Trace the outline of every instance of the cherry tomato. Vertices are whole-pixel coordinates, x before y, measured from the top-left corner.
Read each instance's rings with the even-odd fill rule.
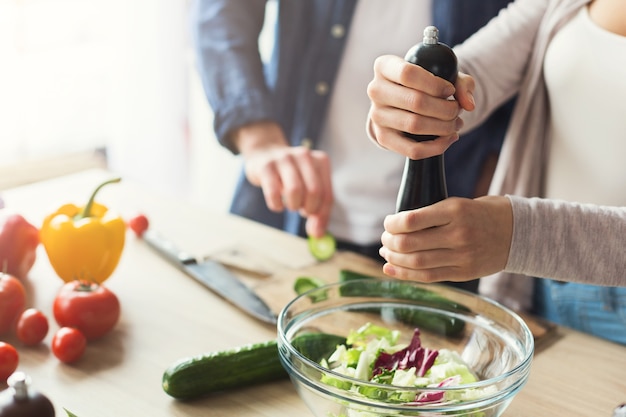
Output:
[[[54,335],[52,340],[51,349],[54,355],[61,361],[65,363],[71,363],[76,361],[82,357],[86,348],[87,340],[81,331],[75,328],[67,327],[61,327]]]
[[[26,293],[23,285],[18,279],[13,276],[8,274],[0,273],[0,335],[7,333],[12,330],[17,319],[22,312],[25,306]]]
[[[4,342],[0,342],[0,385],[6,382],[7,379],[17,368],[19,360],[19,356],[17,350],[13,346],[9,344]]]
[[[29,308],[22,313],[17,324],[17,337],[22,343],[28,346],[36,345],[42,342],[48,332],[49,328],[48,319],[42,312],[34,308]]]
[[[113,329],[120,317],[120,304],[116,295],[104,286],[93,283],[78,281],[73,281],[65,284],[55,298],[53,305],[53,313],[56,321],[62,327],[73,327],[79,329],[89,341],[103,336]]]
[[[129,219],[128,224],[130,228],[138,237],[142,237],[144,232],[148,229],[149,225],[149,221],[144,214],[139,214]]]

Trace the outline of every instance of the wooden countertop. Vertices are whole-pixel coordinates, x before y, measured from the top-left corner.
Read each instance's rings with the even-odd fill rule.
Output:
[[[163,392],[160,379],[166,367],[179,358],[275,338],[276,329],[251,318],[198,284],[158,256],[129,231],[122,261],[106,285],[121,299],[122,317],[116,328],[103,339],[90,343],[83,359],[72,365],[62,364],[51,353],[49,347],[53,332],[59,329],[52,316],[52,300],[63,283],[55,275],[41,246],[37,261],[25,283],[29,295],[28,306],[35,306],[49,316],[51,329],[43,344],[33,348],[21,347],[12,335],[4,339],[16,345],[20,354],[20,369],[30,375],[34,386],[52,400],[59,416],[65,416],[64,407],[81,417],[139,416],[287,417],[311,415],[288,380],[243,389],[189,402],[176,401]],[[125,180],[101,190],[98,200],[127,217],[141,210],[150,218],[151,226],[193,254],[201,256],[227,252],[234,247],[262,263],[275,273],[265,277],[235,271],[277,312],[293,296],[291,285],[297,276],[311,275],[330,280],[335,280],[341,267],[379,275],[379,269],[373,262],[352,253],[338,253],[330,262],[316,263],[309,254],[304,240],[237,217],[212,212],[165,197],[157,192]],[[551,416],[610,417],[614,407],[626,401],[626,347],[560,328],[539,339],[529,381],[506,411],[505,417]],[[94,170],[8,190],[1,193],[7,207],[18,211],[38,227],[44,216],[66,202],[84,204],[95,185],[113,175],[104,171]]]

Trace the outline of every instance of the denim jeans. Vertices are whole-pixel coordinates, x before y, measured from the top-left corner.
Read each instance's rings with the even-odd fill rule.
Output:
[[[626,287],[605,287],[586,284],[557,282],[547,279],[536,279],[534,305],[534,314],[547,319],[555,323],[603,338],[626,346]]]

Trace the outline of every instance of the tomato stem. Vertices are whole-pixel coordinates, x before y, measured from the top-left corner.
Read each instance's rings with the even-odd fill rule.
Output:
[[[77,280],[79,285],[73,290],[78,291],[88,292],[93,291],[95,286],[97,288],[98,284],[94,282],[85,280]]]

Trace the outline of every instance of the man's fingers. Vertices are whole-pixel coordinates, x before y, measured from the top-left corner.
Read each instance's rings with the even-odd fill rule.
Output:
[[[274,165],[273,164],[265,167],[259,178],[260,183],[258,184],[261,188],[267,205],[270,210],[277,212],[279,212],[285,209],[282,192],[282,182],[279,174]]]
[[[304,150],[307,152],[302,155],[302,159],[298,158],[298,165],[304,185],[304,200],[301,207],[305,214],[316,214],[323,210],[324,206],[332,203],[331,169],[329,159],[326,153],[319,151],[314,151]]]
[[[307,164],[302,162],[302,157],[298,161],[291,153],[286,153],[276,160],[276,166],[282,185],[282,196],[283,204],[290,210],[299,210],[302,206],[305,199],[305,192],[304,181],[301,174],[299,163],[305,165]]]

